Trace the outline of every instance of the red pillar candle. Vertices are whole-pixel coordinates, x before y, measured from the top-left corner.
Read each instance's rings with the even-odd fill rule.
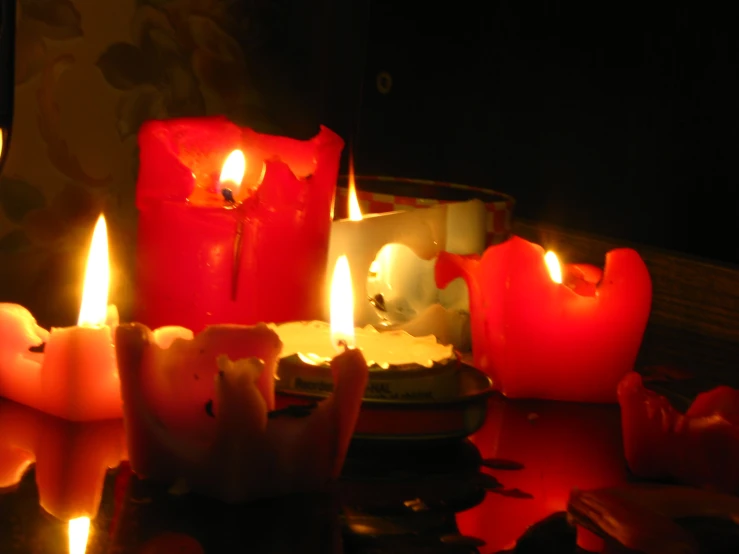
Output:
[[[323,126],[317,136],[307,141],[265,135],[237,126],[222,117],[147,122],[139,132],[140,165],[137,189],[137,206],[140,211],[137,254],[137,319],[150,326],[181,325],[197,332],[209,324],[318,319],[324,311],[322,290],[330,231],[330,216],[343,140]],[[227,183],[220,175],[225,161],[234,150],[241,150],[245,160],[244,172]]]
[[[587,402],[615,402],[617,383],[633,367],[649,315],[651,303],[651,281],[645,263],[633,249],[616,249],[606,255],[605,267],[598,283],[592,282],[600,276],[593,266],[565,266],[556,280],[546,265],[544,249],[515,236],[505,243],[488,248],[482,257],[466,257],[445,253],[440,254],[436,267],[437,284],[443,287],[457,277],[463,277],[469,287],[474,364],[490,374],[497,388],[507,396],[514,398],[535,398]]]

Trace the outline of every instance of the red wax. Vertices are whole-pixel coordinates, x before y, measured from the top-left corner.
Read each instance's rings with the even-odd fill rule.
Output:
[[[323,286],[330,228],[330,216],[343,140],[324,126],[312,140],[304,141],[265,135],[237,126],[222,117],[211,117],[147,122],[139,132],[140,165],[137,189],[137,206],[140,211],[137,252],[137,319],[152,327],[181,325],[197,332],[212,323],[250,324],[262,321],[315,320],[323,314]],[[235,148],[243,151],[248,166],[240,187],[234,187],[236,204],[228,203],[221,194],[220,173],[225,159]],[[237,228],[241,226],[241,252],[236,256]]]
[[[735,494],[739,493],[739,390],[724,385],[699,395],[684,415],[676,411],[666,398],[644,388],[641,376],[636,373],[629,373],[618,386],[618,396],[621,407],[624,449],[630,469],[639,476],[660,479],[675,479],[685,484],[716,489]]]
[[[564,284],[553,282],[545,263],[543,248],[515,236],[507,242],[488,248],[481,258],[441,253],[436,264],[437,285],[443,287],[456,277],[463,277],[469,286],[474,365],[490,374],[497,389],[507,396],[515,398],[535,398],[587,402],[616,402],[616,385],[633,367],[649,315],[651,303],[651,282],[647,268],[638,254],[632,249],[615,249],[606,255],[605,268],[601,276],[589,266],[563,267]]]
[[[30,464],[34,463],[40,504],[50,514],[62,520],[84,517],[94,518],[98,511],[106,472],[127,458],[123,423],[121,419],[90,422],[69,422],[6,400],[0,400],[0,489],[17,484]]]

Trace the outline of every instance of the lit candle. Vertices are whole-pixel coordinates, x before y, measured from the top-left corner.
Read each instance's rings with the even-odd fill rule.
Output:
[[[633,249],[619,249],[608,252],[602,274],[588,266],[565,267],[563,272],[554,253],[546,255],[541,247],[515,237],[504,243],[488,248],[481,259],[444,253],[439,256],[436,268],[437,284],[442,287],[453,279],[463,276],[470,290],[472,340],[475,365],[490,374],[497,389],[508,396],[589,402],[616,402],[616,386],[621,378],[633,368],[649,315],[651,303],[651,281],[645,263]]]
[[[116,342],[131,468],[140,476],[176,486],[176,490],[199,492],[231,503],[296,492],[320,490],[339,475],[357,418],[367,380],[367,366],[359,350],[350,348],[351,328],[339,331],[346,349],[331,361],[335,392],[309,414],[269,410],[274,404],[274,376],[281,345],[278,336],[264,325],[249,327],[230,325],[211,326],[193,337],[178,336],[176,328],[157,335],[141,324],[118,326]]]
[[[462,254],[481,253],[485,246],[486,234],[486,208],[481,200],[440,204],[408,211],[363,215],[357,201],[353,170],[350,166],[349,187],[349,218],[332,222],[328,267],[333,267],[340,255],[347,256],[351,269],[354,297],[355,322],[359,326],[404,322],[412,319],[432,304],[440,302],[440,294],[433,281],[433,259],[443,250]],[[419,282],[425,282],[427,287],[419,286]],[[327,278],[326,291],[331,286]],[[467,292],[462,290],[465,301]]]
[[[0,396],[4,397],[62,418],[77,421],[86,421],[121,417],[122,412],[112,333],[112,329],[119,323],[116,307],[107,305],[110,272],[105,218],[101,215],[96,224],[88,257],[82,301],[77,326],[65,328],[52,328],[50,333],[39,327],[31,313],[21,306],[13,304],[0,304],[0,334],[4,337],[0,350]],[[46,344],[42,353],[31,349]]]
[[[98,512],[106,473],[126,458],[123,423],[121,419],[86,422],[72,422],[60,419],[7,400],[0,400],[0,489],[16,485],[31,464],[35,464],[35,478],[41,507],[51,515],[63,521],[79,518],[94,518]]]
[[[347,256],[340,256],[335,264],[331,292],[331,325],[321,321],[293,322],[271,326],[279,336],[283,344],[277,387],[279,391],[306,392],[326,395],[332,390],[334,381],[330,367],[335,350],[337,337],[336,325],[338,320],[335,310],[342,309],[341,329],[347,329],[353,346],[360,350],[371,369],[365,398],[374,398],[415,400],[448,398],[456,394],[459,386],[456,370],[457,358],[452,346],[440,344],[434,336],[415,337],[402,330],[381,332],[371,326],[355,329],[351,312],[356,304],[339,299],[353,297],[353,284]]]
[[[139,132],[140,164],[137,191],[139,218],[137,257],[137,319],[152,327],[178,324],[196,332],[211,324],[226,323],[253,324],[262,321],[278,322],[322,317],[324,306],[321,286],[325,277],[331,211],[343,141],[324,126],[312,140],[304,141],[260,134],[219,117],[146,122]]]

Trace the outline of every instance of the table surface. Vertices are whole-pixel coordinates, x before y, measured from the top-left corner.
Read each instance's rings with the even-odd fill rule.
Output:
[[[517,552],[553,552],[556,544],[565,552],[575,551],[562,514],[572,487],[585,489],[622,484],[631,479],[623,458],[618,407],[533,401],[510,401],[496,395],[490,398],[486,424],[467,441],[419,445],[353,444],[341,480],[331,493],[294,496],[231,508],[196,496],[177,496],[152,484],[140,482],[125,464],[107,474],[99,516],[93,521],[87,553],[222,552],[320,552],[493,553],[514,547],[517,540],[529,527],[555,513],[553,517],[538,525],[526,547],[521,543]],[[67,551],[66,524],[51,517],[39,507],[33,467],[16,486],[0,495],[0,553],[54,553]],[[651,376],[652,387],[667,393],[676,405],[685,407],[696,391],[707,387],[694,379],[675,379],[673,372],[658,371]],[[581,545],[592,551],[603,546],[592,538]]]

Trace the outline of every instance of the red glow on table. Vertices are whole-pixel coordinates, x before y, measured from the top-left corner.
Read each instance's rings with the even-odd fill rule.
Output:
[[[305,141],[256,133],[252,129],[241,128],[221,117],[146,122],[139,133],[140,163],[136,202],[140,212],[137,257],[137,319],[151,327],[181,325],[197,332],[212,323],[252,324],[262,321],[312,320],[322,316],[325,299],[322,295],[330,229],[330,216],[343,140],[323,126],[315,138]],[[244,154],[243,176],[239,182],[220,182],[225,159],[236,150]]]
[[[515,236],[504,243],[488,248],[482,257],[467,257],[445,253],[440,254],[436,267],[437,285],[443,288],[458,276],[464,278],[469,287],[474,364],[490,374],[497,389],[512,398],[536,398],[588,402],[615,402],[617,382],[633,367],[646,325],[651,305],[651,281],[645,263],[633,249],[616,249],[607,254],[602,275],[591,266],[563,266],[561,283],[554,282],[545,262],[543,248]]]

